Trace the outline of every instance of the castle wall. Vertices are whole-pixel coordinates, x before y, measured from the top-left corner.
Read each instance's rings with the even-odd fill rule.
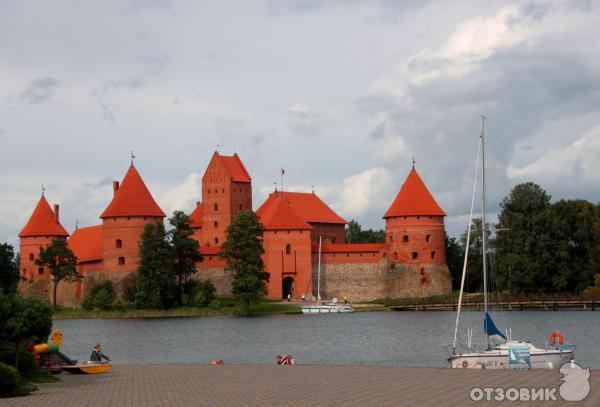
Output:
[[[345,243],[345,224],[321,223],[317,223],[309,222],[313,228],[311,231],[311,239],[313,243],[319,243],[319,239],[320,235],[322,239],[322,243],[327,243],[340,244]]]
[[[145,216],[143,217],[111,217],[103,219],[102,228],[102,242],[103,264],[103,270],[107,272],[117,272],[128,273],[136,270],[139,262],[139,245],[141,241],[141,236],[146,224],[163,222],[161,217],[155,217]]]
[[[410,264],[435,264],[442,265],[446,263],[445,247],[444,220],[443,216],[404,216],[400,217],[391,217],[386,219],[386,243],[388,246],[388,258],[395,263]]]

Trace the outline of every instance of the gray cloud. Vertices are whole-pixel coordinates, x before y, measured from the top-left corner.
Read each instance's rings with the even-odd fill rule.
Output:
[[[40,104],[47,101],[55,94],[59,82],[56,78],[48,77],[37,78],[30,82],[20,95],[19,99],[26,102],[31,105],[36,104]]]

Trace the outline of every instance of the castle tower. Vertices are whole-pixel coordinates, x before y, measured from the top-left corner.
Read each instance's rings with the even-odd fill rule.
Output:
[[[103,272],[131,272],[136,270],[139,262],[139,245],[142,233],[146,224],[154,222],[158,223],[162,222],[165,215],[153,198],[134,165],[132,163],[121,183],[113,181],[114,197],[100,217],[102,221],[102,238]]]
[[[303,294],[308,297],[312,295],[311,233],[313,227],[303,220],[291,204],[286,193],[279,192],[271,195],[257,212],[265,229],[263,240],[265,270],[270,273],[267,298],[272,299],[285,299],[289,293],[292,298],[300,298]]]
[[[252,199],[251,178],[238,155],[224,156],[215,151],[202,179],[202,207],[201,212],[195,214],[197,218],[201,218],[202,224],[200,235],[200,246],[220,246],[225,239],[226,228],[241,210],[252,210]]]
[[[445,213],[433,198],[417,172],[413,167],[392,204],[384,216],[386,223],[386,242],[388,257],[393,263],[399,263],[425,265],[446,265],[445,244],[445,232],[444,221]],[[422,274],[426,271],[421,269]]]
[[[50,207],[43,193],[26,225],[19,234],[20,242],[20,271],[21,277],[31,281],[50,280],[51,278],[49,271],[35,264],[35,260],[38,259],[39,253],[41,247],[45,248],[51,245],[53,240],[58,239],[66,239],[69,235],[60,223],[59,216],[59,206],[54,204],[54,212]]]

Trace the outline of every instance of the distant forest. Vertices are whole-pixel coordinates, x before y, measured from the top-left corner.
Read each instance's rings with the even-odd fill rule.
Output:
[[[551,204],[551,196],[537,184],[529,182],[516,185],[500,204],[501,210],[496,223],[487,223],[485,228],[489,243],[488,260],[490,275],[490,289],[498,292],[521,293],[591,292],[600,295],[600,203],[595,204],[585,200],[560,200]],[[482,271],[482,227],[480,218],[475,218],[472,227],[465,292],[479,292],[483,290]],[[446,236],[446,248],[447,262],[453,281],[453,289],[459,289],[463,267],[467,230],[458,238]],[[364,230],[353,219],[346,230],[347,243],[383,243],[385,239],[385,230]]]

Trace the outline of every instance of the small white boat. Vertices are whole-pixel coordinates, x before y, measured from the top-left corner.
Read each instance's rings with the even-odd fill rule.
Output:
[[[319,238],[318,266],[317,281],[317,303],[313,305],[305,305],[301,306],[302,314],[318,314],[341,313],[350,313],[354,312],[353,306],[346,304],[339,304],[337,298],[333,298],[332,302],[326,305],[325,304],[319,305],[321,299],[320,292],[320,281],[321,259],[321,255],[322,239],[320,235]]]
[[[352,306],[344,304],[339,304],[335,297],[332,302],[326,305],[313,305],[301,306],[302,314],[311,314],[334,313],[350,313],[355,311]]]
[[[573,345],[565,345],[557,347],[539,348],[527,342],[515,341],[508,341],[499,345],[491,347],[487,350],[481,351],[468,351],[464,353],[452,355],[448,358],[451,368],[490,369],[512,369],[516,368],[529,369],[555,369],[572,360],[574,347]],[[515,352],[518,348],[519,352]]]

